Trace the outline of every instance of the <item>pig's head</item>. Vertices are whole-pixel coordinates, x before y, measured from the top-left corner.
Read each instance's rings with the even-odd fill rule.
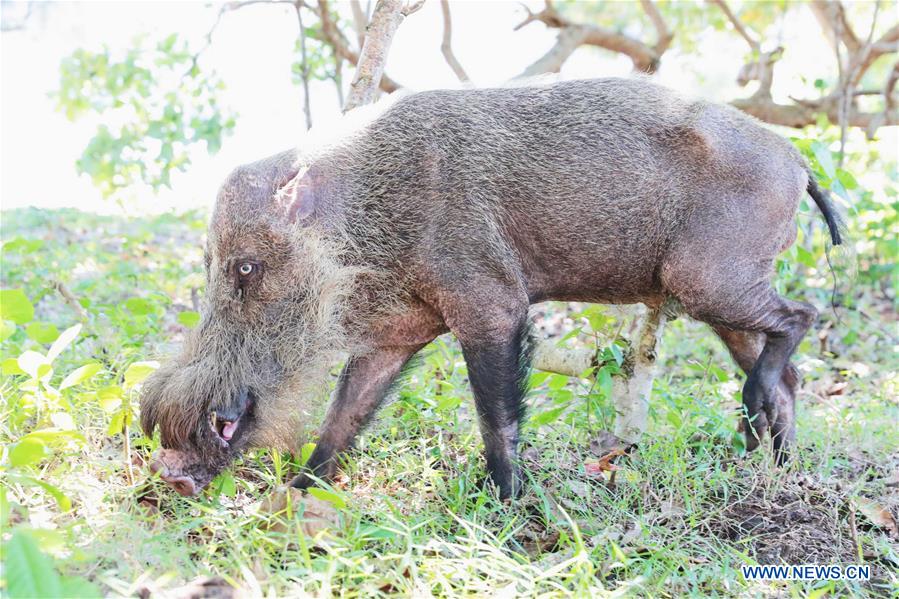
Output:
[[[162,447],[151,468],[183,495],[196,495],[241,452],[253,446],[293,448],[323,406],[329,371],[345,348],[344,311],[359,272],[344,264],[344,252],[338,236],[325,234],[315,218],[317,193],[307,172],[296,166],[295,152],[286,152],[235,170],[220,190],[209,228],[205,260],[207,282],[201,323],[187,335],[181,354],[162,366],[145,383],[141,399],[141,425],[149,437],[159,428]]]

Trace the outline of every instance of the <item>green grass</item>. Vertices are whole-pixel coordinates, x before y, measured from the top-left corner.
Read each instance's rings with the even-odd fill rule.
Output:
[[[3,213],[3,289],[22,289],[35,307],[34,321],[55,325],[60,332],[81,321],[79,336],[53,362],[49,379],[13,373],[9,363],[29,349],[46,353],[52,336],[24,321],[0,347],[4,364],[0,421],[3,542],[21,554],[28,545],[38,552],[28,571],[40,580],[75,576],[72,594],[134,595],[142,590],[171,591],[204,576],[215,576],[249,594],[268,595],[580,595],[700,596],[719,595],[899,595],[899,542],[857,507],[865,499],[899,517],[899,388],[895,308],[877,281],[857,280],[836,323],[823,270],[800,267],[779,282],[791,297],[811,299],[822,311],[822,318],[794,358],[806,380],[799,398],[798,457],[785,469],[776,469],[766,451],[743,456],[734,432],[741,379],[719,342],[702,325],[681,318],[666,329],[653,397],[650,429],[639,450],[621,461],[613,481],[590,474],[585,464],[598,459],[589,444],[614,424],[608,395],[592,381],[536,374],[522,456],[529,478],[524,496],[509,506],[482,486],[484,470],[464,361],[452,337],[438,340],[361,439],[331,489],[343,502],[336,524],[310,538],[291,523],[275,529],[258,505],[295,473],[298,458],[262,450],[249,455],[199,499],[183,499],[148,477],[141,464],[158,445],[130,427],[138,401],[140,368],[129,365],[156,357],[184,332],[193,310],[192,289],[201,289],[203,215],[128,220],[79,213],[27,211]],[[743,581],[741,564],[778,563],[871,564],[875,580],[869,583],[767,583]],[[57,393],[61,378],[86,363],[99,363],[97,375]],[[28,582],[4,550],[4,596]],[[32,453],[25,436],[41,429],[77,431],[81,436],[46,436]],[[624,324],[606,313],[596,323],[601,340]],[[594,342],[587,324],[569,343]],[[70,294],[67,302],[55,281]]]

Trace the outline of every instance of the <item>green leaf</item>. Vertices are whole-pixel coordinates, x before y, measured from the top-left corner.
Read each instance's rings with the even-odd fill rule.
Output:
[[[10,462],[13,467],[22,467],[37,463],[44,459],[49,453],[47,448],[41,439],[26,436],[13,446],[10,451],[9,456]]]
[[[543,371],[536,371],[531,374],[530,381],[530,387],[537,387],[548,379],[550,375],[550,373]]]
[[[124,395],[122,388],[116,385],[112,385],[103,388],[97,391],[96,394],[98,401],[101,407],[105,412],[110,413],[118,409],[122,402]]]
[[[142,382],[153,372],[159,368],[159,363],[155,361],[145,361],[141,362],[133,362],[126,370],[124,376],[124,383],[123,387],[127,390]]]
[[[3,244],[2,248],[4,252],[24,254],[29,254],[34,252],[41,248],[45,243],[39,239],[26,239],[21,237],[17,237]]]
[[[185,311],[178,314],[177,321],[184,326],[190,329],[195,328],[199,324],[200,320],[200,313],[193,311]]]
[[[120,410],[114,414],[108,426],[107,433],[109,436],[113,436],[122,433],[125,425],[125,410]]]
[[[126,300],[125,307],[134,315],[140,316],[149,314],[153,312],[153,305],[147,300],[143,298],[133,297]]]
[[[16,531],[5,545],[5,552],[4,575],[6,579],[6,585],[5,594],[11,599],[57,598],[62,596],[62,584],[51,559],[41,552],[34,540],[26,533],[22,531]]]
[[[33,340],[42,344],[49,344],[59,337],[59,331],[57,327],[51,323],[39,322],[30,322],[26,328],[26,335]]]
[[[821,142],[816,140],[811,143],[811,148],[819,164],[828,178],[833,179],[836,177],[836,168],[832,159],[832,154],[829,148]]]
[[[0,341],[4,341],[13,335],[16,331],[16,326],[14,322],[7,320],[2,320],[0,323]]]
[[[346,502],[343,497],[336,493],[320,488],[310,487],[307,491],[309,494],[318,499],[332,503],[337,509],[344,509],[346,506]]]
[[[224,495],[227,497],[234,497],[237,491],[236,482],[233,475],[230,471],[225,471],[218,475],[214,480],[211,486],[216,489],[218,494]]]
[[[622,351],[620,347],[615,343],[611,343],[608,348],[614,359],[616,363],[619,367],[623,364],[624,360],[624,356]]]
[[[34,316],[34,307],[25,294],[21,289],[0,290],[0,319],[5,320],[10,320],[18,324],[24,324],[32,320]]]
[[[613,384],[610,370],[608,366],[603,366],[597,374],[597,378],[596,380],[598,389],[600,390],[605,398],[612,398],[612,388]]]
[[[843,169],[837,169],[837,178],[842,185],[848,190],[852,190],[858,188],[858,182],[851,173]]]
[[[47,357],[50,362],[54,361],[72,342],[77,336],[82,328],[82,324],[77,324],[65,330],[53,343],[48,352]]]
[[[85,579],[80,577],[61,577],[62,592],[62,596],[67,598],[86,599],[98,599],[104,597],[97,586]]]
[[[813,255],[806,249],[800,245],[796,245],[797,258],[799,262],[806,266],[810,268],[816,268],[817,263]]]
[[[547,384],[550,390],[557,390],[565,387],[568,383],[568,377],[564,375],[558,374],[554,374],[549,377],[549,379]]]
[[[60,391],[67,388],[83,383],[95,375],[101,370],[102,366],[100,363],[88,363],[78,368],[65,377],[59,387]]]
[[[13,473],[6,474],[10,480],[16,481],[24,485],[37,486],[42,488],[56,500],[57,504],[61,511],[66,512],[71,509],[71,500],[58,488],[51,484],[29,476]]]
[[[37,439],[46,445],[51,446],[57,446],[72,440],[82,443],[87,442],[82,434],[77,431],[69,429],[45,428],[27,434],[21,439]]]
[[[560,407],[544,411],[538,414],[535,414],[530,420],[531,426],[539,427],[553,422],[558,419],[567,408],[569,406],[565,405]]]
[[[462,398],[454,395],[445,395],[437,402],[436,409],[439,412],[454,412],[462,402]]]
[[[23,375],[27,373],[21,369],[16,358],[6,358],[0,365],[0,371],[3,375],[7,376],[18,375]]]
[[[308,461],[310,457],[316,446],[316,443],[306,443],[301,447],[300,456],[300,464],[301,466],[305,465]]]

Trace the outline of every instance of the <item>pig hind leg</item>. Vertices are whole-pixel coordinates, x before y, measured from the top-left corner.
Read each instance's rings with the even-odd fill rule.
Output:
[[[781,298],[767,282],[768,270],[759,268],[760,262],[721,251],[714,255],[707,253],[711,245],[703,251],[693,248],[678,260],[672,260],[662,269],[662,277],[666,290],[680,300],[689,315],[716,327],[764,335],[764,343],[750,370],[743,388],[744,418],[743,424],[748,450],[756,449],[765,430],[770,426],[776,448],[781,448],[791,427],[785,413],[782,420],[777,413],[777,390],[791,356],[817,316],[816,310],[810,305]],[[782,450],[778,460],[784,460]]]
[[[765,414],[769,421],[773,446],[778,464],[782,464],[789,455],[789,451],[795,440],[795,398],[800,379],[798,371],[793,365],[788,363],[784,369],[776,390],[774,414]],[[725,344],[738,366],[749,376],[765,345],[766,335],[756,332],[731,330],[721,326],[713,326],[715,331]]]

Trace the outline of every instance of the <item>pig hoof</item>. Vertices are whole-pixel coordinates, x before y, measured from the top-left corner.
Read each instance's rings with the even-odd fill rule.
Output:
[[[521,483],[521,479],[517,478],[513,481],[509,481],[504,484],[498,483],[489,475],[479,479],[479,487],[498,497],[501,502],[508,503],[519,498],[523,493],[523,487]]]
[[[316,482],[311,477],[304,473],[297,476],[290,482],[289,486],[295,488],[299,489],[304,490],[310,487],[315,486]]]

